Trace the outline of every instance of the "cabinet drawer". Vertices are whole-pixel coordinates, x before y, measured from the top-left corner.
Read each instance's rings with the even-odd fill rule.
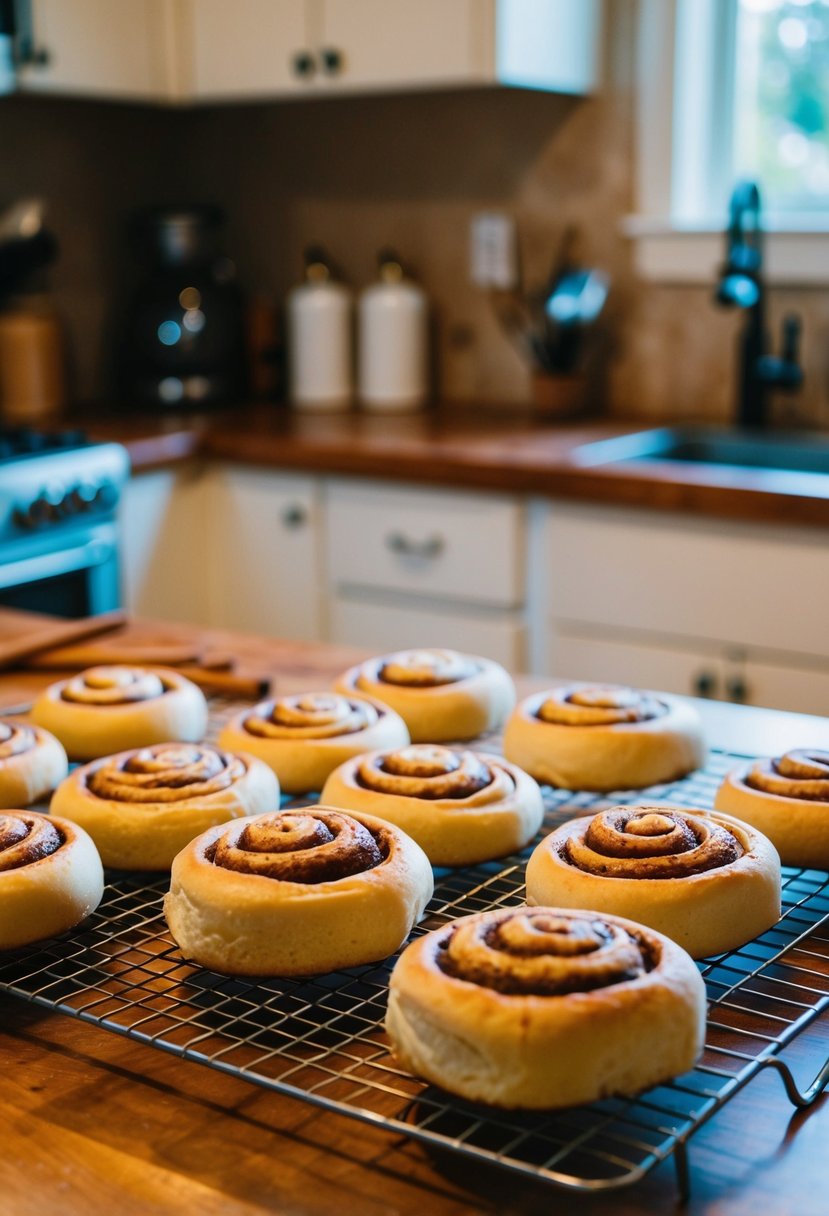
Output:
[[[583,510],[550,512],[548,540],[548,600],[552,619],[646,631],[658,637],[727,642],[806,655],[829,656],[829,631],[826,627],[826,606],[829,601],[829,545],[825,532],[722,524],[702,526],[678,515]]]
[[[523,603],[523,507],[507,498],[486,495],[408,490],[335,484],[328,493],[328,577],[335,587],[362,587],[397,591],[510,608]]]
[[[483,656],[501,663],[510,670],[523,670],[526,665],[525,627],[522,620],[510,613],[493,615],[483,613],[477,616],[468,612],[436,609],[337,596],[329,606],[330,640],[343,645],[352,645],[379,653],[416,647],[447,647]]]

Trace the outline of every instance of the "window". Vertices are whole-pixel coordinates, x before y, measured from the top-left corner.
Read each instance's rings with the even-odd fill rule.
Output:
[[[774,234],[768,244],[770,276],[778,281],[829,283],[829,0],[640,0],[638,89],[639,179],[638,214],[625,223],[628,234],[638,239],[638,266],[646,277],[699,281],[709,280],[722,246],[713,236],[724,228],[731,189],[741,176],[759,181],[764,206],[764,226]]]

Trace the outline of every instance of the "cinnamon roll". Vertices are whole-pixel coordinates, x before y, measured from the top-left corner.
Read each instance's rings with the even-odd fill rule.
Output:
[[[68,821],[23,810],[0,812],[0,949],[10,949],[51,937],[75,926],[97,907],[102,897],[104,881],[101,860],[90,837],[80,828]]]
[[[346,696],[355,693],[373,696],[394,709],[405,721],[413,742],[439,742],[470,739],[501,726],[515,703],[515,688],[507,672],[498,664],[488,659],[444,649],[406,650],[369,660],[346,671],[335,683],[335,688]]]
[[[431,867],[421,848],[395,827],[371,817],[350,815],[322,805],[269,814],[212,828],[185,847],[173,861],[170,890],[163,906],[171,933],[187,958],[224,974],[289,976],[320,973],[382,959],[399,947],[423,913],[434,888]]]
[[[223,751],[203,744],[163,743],[102,758],[77,769],[58,787],[51,804],[52,812],[63,815],[85,828],[94,840],[105,865],[121,869],[169,870],[174,856],[201,831],[238,817],[258,814],[279,808],[279,784],[273,772],[255,757]]]
[[[268,764],[278,776],[283,790],[292,794],[319,791],[332,770],[349,758],[375,748],[405,746],[410,740],[403,720],[389,707],[367,697],[322,691],[286,696],[262,703],[235,716],[220,733],[218,744],[231,750],[244,750]]]
[[[50,685],[36,700],[32,713],[33,720],[56,735],[72,759],[87,760],[130,748],[170,741],[196,742],[203,737],[207,726],[207,708],[204,696],[198,687],[173,670],[157,668],[152,670],[122,666],[100,666],[87,669],[77,675]]]
[[[580,818],[564,823],[536,847],[527,865],[527,903],[581,908],[630,917],[672,938],[696,959],[732,950],[772,927],[780,916],[780,861],[772,843],[758,831],[734,818],[698,810],[689,811],[668,805],[613,806],[590,819]]]
[[[823,869],[829,868],[829,751],[795,749],[775,759],[763,759],[741,765],[726,776],[716,796],[715,808],[735,815],[759,829],[774,843],[784,864],[796,866],[813,866]]]
[[[391,975],[386,1029],[400,1063],[412,1072],[465,1098],[508,1108],[551,1108],[575,1105],[614,1095],[630,1095],[691,1069],[702,1049],[706,1008],[704,982],[689,956],[666,937],[631,921],[590,911],[515,907],[466,916],[414,941],[402,954]]]
[[[558,688],[529,697],[517,706],[507,725],[504,737],[504,755],[543,783],[570,789],[603,792],[618,789],[637,789],[683,777],[704,763],[705,748],[698,714],[690,704],[676,697],[619,687],[583,686]]]
[[[57,739],[48,732],[25,723],[0,720],[0,808],[27,807],[49,795],[66,775],[68,767],[66,753]]]
[[[433,864],[444,866],[470,864],[500,857],[525,846],[537,832],[544,816],[540,788],[527,774],[497,756],[453,751],[442,745],[420,744],[388,752],[377,751],[349,760],[330,775],[321,794],[324,804],[375,815],[402,828],[422,847]]]

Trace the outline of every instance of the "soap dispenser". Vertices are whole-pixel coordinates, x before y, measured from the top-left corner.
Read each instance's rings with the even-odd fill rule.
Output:
[[[358,306],[358,397],[363,408],[372,411],[403,412],[419,409],[427,402],[429,385],[428,324],[428,307],[425,292],[405,275],[400,260],[392,250],[384,250],[378,256],[379,278],[361,293]]]
[[[353,309],[352,294],[346,286],[334,279],[328,257],[320,247],[311,247],[305,251],[304,281],[289,292],[287,300],[287,341],[289,394],[292,405],[297,409],[320,412],[339,412],[349,409],[353,396],[352,319]]]

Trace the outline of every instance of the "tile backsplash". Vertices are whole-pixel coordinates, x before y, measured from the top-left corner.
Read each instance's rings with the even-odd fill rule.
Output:
[[[594,356],[601,361],[606,411],[624,416],[731,418],[735,391],[737,318],[712,304],[712,288],[653,285],[636,279],[631,244],[620,232],[620,219],[633,209],[633,127],[628,27],[617,22],[609,34],[608,85],[601,95],[587,100],[508,90],[481,90],[176,110],[105,103],[15,97],[0,100],[0,150],[5,172],[1,204],[30,193],[46,197],[62,251],[51,282],[72,338],[74,391],[82,399],[106,395],[111,365],[110,316],[132,273],[123,235],[125,217],[133,206],[150,201],[214,200],[229,212],[226,243],[247,289],[282,297],[299,274],[303,246],[321,241],[355,289],[372,279],[377,249],[392,244],[414,269],[432,299],[436,322],[438,391],[441,399],[521,405],[530,395],[527,363],[499,327],[486,294],[469,282],[470,217],[484,209],[506,210],[517,220],[524,277],[530,286],[544,282],[565,226],[578,224],[583,259],[610,271],[614,283]],[[784,310],[803,315],[805,384],[800,395],[775,401],[779,420],[829,427],[829,281],[826,289],[771,290],[772,332]]]

